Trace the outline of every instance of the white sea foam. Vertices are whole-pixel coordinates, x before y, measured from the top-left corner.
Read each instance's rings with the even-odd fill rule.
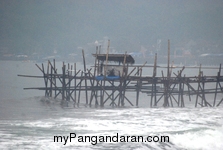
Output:
[[[180,108],[166,109],[162,108],[158,109],[143,108],[131,109],[87,109],[77,109],[64,112],[62,117],[58,115],[54,118],[34,120],[0,120],[0,135],[2,138],[0,148],[5,149],[9,148],[30,149],[59,149],[63,148],[67,149],[71,148],[80,149],[93,149],[97,147],[99,149],[107,148],[132,149],[151,149],[149,148],[158,149],[204,149],[221,149],[223,146],[222,142],[223,136],[223,117],[221,108]],[[53,142],[53,136],[59,135],[64,136],[68,136],[70,132],[75,133],[79,136],[97,136],[116,135],[117,132],[120,135],[140,136],[157,135],[168,135],[170,139],[170,143],[157,143],[153,142],[149,143],[99,143],[95,146],[88,142],[87,143],[79,142],[75,139],[65,145],[61,142],[57,143]],[[85,115],[77,115],[77,114],[85,113]]]

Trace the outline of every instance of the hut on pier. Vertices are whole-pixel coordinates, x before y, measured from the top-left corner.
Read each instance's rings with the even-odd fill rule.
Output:
[[[223,77],[221,74],[222,70],[221,63],[219,68],[207,67],[195,67],[179,67],[182,69],[172,73],[173,65],[170,66],[170,42],[168,39],[168,56],[167,67],[157,66],[157,55],[155,55],[154,64],[153,66],[146,66],[147,61],[142,65],[129,65],[136,63],[132,56],[126,53],[124,54],[109,54],[109,41],[108,43],[107,54],[100,54],[100,46],[98,55],[98,47],[96,47],[96,54],[92,54],[95,58],[94,69],[92,74],[92,68],[88,69],[87,70],[85,61],[84,50],[82,50],[84,69],[83,71],[76,69],[76,62],[73,66],[68,63],[67,66],[63,61],[62,68],[62,73],[56,68],[55,59],[52,64],[49,60],[45,68],[42,62],[42,67],[36,64],[36,65],[43,74],[42,76],[17,75],[23,77],[43,78],[44,80],[45,87],[39,87],[23,88],[26,89],[30,89],[45,90],[45,97],[52,97],[56,98],[61,95],[62,103],[73,100],[75,106],[79,106],[84,99],[85,101],[85,106],[91,106],[93,105],[103,107],[106,103],[110,103],[110,106],[115,106],[120,107],[126,106],[126,102],[132,106],[134,101],[137,108],[139,105],[139,97],[140,93],[144,93],[150,97],[150,107],[157,107],[159,102],[163,101],[163,107],[174,107],[174,103],[179,107],[185,107],[185,96],[188,96],[189,101],[192,101],[191,96],[195,95],[195,107],[199,106],[204,107],[209,107],[219,106],[223,101],[222,95],[223,93]],[[182,73],[186,68],[192,69],[193,68],[199,68],[198,76],[190,76],[188,77]],[[143,67],[153,67],[153,76],[143,76],[142,71]],[[211,76],[205,76],[202,69],[218,69],[217,75]],[[157,76],[157,68],[165,68],[167,72],[165,77],[164,71],[161,69],[162,76]],[[130,94],[125,94],[128,92],[135,93],[135,98]],[[85,93],[85,97],[81,97],[81,93]],[[213,98],[210,98],[206,95],[213,95]],[[214,103],[212,105],[210,100]],[[178,66],[173,68],[179,68]]]
[[[134,58],[131,55],[127,54],[94,54],[92,55],[96,58],[95,65],[97,72],[96,80],[102,80],[106,78],[109,80],[114,80],[118,79],[124,74],[126,69],[126,64],[128,68],[129,63],[130,64],[134,64],[135,62]],[[118,65],[116,64],[117,62],[118,64]],[[122,64],[124,65],[121,65]]]

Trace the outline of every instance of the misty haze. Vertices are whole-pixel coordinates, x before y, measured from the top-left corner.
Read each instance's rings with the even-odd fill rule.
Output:
[[[153,57],[156,52],[159,56],[167,54],[167,40],[170,39],[171,43],[171,55],[175,55],[176,63],[185,63],[178,61],[178,57],[195,61],[205,64],[206,62],[200,59],[204,58],[217,59],[213,63],[218,65],[222,59],[223,27],[223,20],[222,16],[223,12],[223,4],[222,0],[187,0],[183,1],[173,0],[168,1],[156,0],[142,0],[138,1],[134,0],[114,0],[110,1],[96,0],[92,1],[88,0],[64,0],[66,1],[52,0],[45,1],[39,0],[24,0],[20,1],[12,0],[1,0],[0,5],[1,14],[0,19],[1,26],[0,29],[0,59],[33,60],[42,61],[52,57],[62,61],[73,57],[72,61],[82,61],[76,56],[81,55],[81,50],[84,49],[86,54],[90,55],[95,52],[95,45],[101,45],[105,50],[107,46],[107,40],[111,39],[111,52],[116,53],[123,53],[127,52],[133,54],[144,57],[144,62]]]
[[[223,80],[221,63],[223,62],[223,0],[0,0],[0,138],[0,149],[71,149],[88,150],[99,149],[103,150],[110,149],[117,149],[124,150],[131,149],[144,150],[148,149],[169,150],[189,149],[198,150],[221,150],[223,146],[223,101],[222,92]],[[168,64],[168,46],[170,46],[170,59]],[[116,141],[104,141],[104,138],[110,138]],[[138,137],[145,139],[139,141],[134,141]],[[100,55],[95,54],[96,50],[100,50]],[[148,141],[148,137],[152,137],[153,141]],[[106,55],[108,50],[110,55]],[[164,139],[169,141],[163,142]]]

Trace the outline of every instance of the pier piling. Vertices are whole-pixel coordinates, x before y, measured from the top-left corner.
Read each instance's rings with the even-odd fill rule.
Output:
[[[42,72],[42,76],[18,75],[18,76],[23,77],[42,78],[44,82],[44,87],[23,88],[27,90],[33,89],[45,91],[45,97],[61,98],[62,102],[69,103],[72,99],[74,108],[84,103],[85,106],[89,106],[91,107],[94,102],[95,107],[103,107],[107,102],[109,106],[116,107],[125,107],[127,104],[138,107],[140,100],[140,95],[143,93],[147,94],[150,98],[148,104],[151,107],[163,106],[164,107],[185,107],[188,98],[190,103],[193,101],[191,96],[195,96],[194,103],[194,107],[212,107],[219,106],[223,100],[222,96],[223,92],[222,84],[223,80],[223,76],[221,74],[221,63],[216,76],[205,76],[203,70],[206,68],[200,65],[198,69],[198,76],[188,76],[182,74],[185,69],[191,67],[174,67],[173,62],[170,67],[170,42],[168,39],[168,48],[167,67],[162,67],[157,65],[157,54],[154,55],[154,63],[152,66],[146,65],[147,61],[142,65],[133,65],[135,61],[132,56],[126,53],[124,54],[109,54],[110,41],[108,41],[107,54],[100,54],[101,46],[96,46],[96,54],[93,54],[95,59],[93,68],[88,69],[85,60],[84,50],[82,50],[83,62],[84,70],[77,70],[76,62],[72,65],[68,63],[67,64],[63,62],[62,67],[62,71],[57,70],[55,59],[52,61],[54,62],[48,61],[45,68],[43,62],[41,68],[37,63],[36,66]],[[143,75],[143,69],[152,67],[153,71],[151,76],[147,76]],[[157,76],[157,69],[162,68],[166,69],[166,75],[164,74],[164,70],[161,70],[161,76]],[[129,98],[127,92],[135,93],[136,96]],[[180,68],[177,74],[172,70],[176,68]],[[108,64],[111,62],[118,62],[119,65],[114,64]],[[213,96],[213,99],[207,98],[209,96]],[[82,93],[84,92],[85,97],[83,98]],[[214,86],[212,89],[210,85]]]

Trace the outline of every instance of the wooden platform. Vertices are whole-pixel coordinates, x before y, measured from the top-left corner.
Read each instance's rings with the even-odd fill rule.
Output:
[[[36,65],[42,73],[42,76],[22,75],[17,75],[21,77],[42,78],[46,87],[39,87],[23,88],[26,90],[41,90],[45,91],[45,96],[56,98],[60,97],[62,101],[73,101],[75,106],[79,105],[81,101],[81,95],[85,97],[85,104],[91,106],[93,105],[102,107],[106,104],[113,106],[122,107],[128,104],[138,107],[140,94],[146,94],[149,98],[150,107],[155,107],[159,106],[168,107],[185,107],[185,96],[192,102],[191,96],[195,95],[194,106],[211,107],[218,106],[222,103],[223,99],[217,100],[217,95],[222,97],[223,91],[222,85],[223,77],[221,74],[221,63],[215,76],[207,76],[203,74],[201,64],[198,68],[198,76],[188,77],[182,74],[186,67],[182,66],[176,75],[176,73],[172,73],[173,65],[170,66],[170,61],[168,60],[167,67],[162,67],[162,76],[157,77],[157,65],[157,55],[155,55],[154,64],[153,66],[147,66],[146,62],[141,65],[133,65],[134,59],[129,54],[108,54],[109,50],[109,45],[107,54],[99,54],[97,49],[101,47],[96,47],[95,60],[94,65],[90,68],[86,68],[84,50],[82,51],[84,68],[83,70],[76,70],[76,63],[72,64],[64,64],[63,62],[61,72],[56,68],[55,60],[52,62],[48,61],[47,66],[41,65],[41,68],[37,63]],[[111,71],[115,71],[116,67],[118,67],[117,71],[119,78],[112,80],[107,77]],[[143,68],[152,67],[152,76],[143,76],[142,74]],[[127,92],[135,93],[135,97],[128,97],[126,93]],[[119,65],[108,64],[109,61],[115,61],[119,62]],[[97,76],[102,76],[101,80],[96,79]],[[207,95],[213,98],[206,99]],[[108,71],[109,67],[114,70]],[[168,54],[170,49],[168,44]],[[166,72],[165,76],[164,70]]]

